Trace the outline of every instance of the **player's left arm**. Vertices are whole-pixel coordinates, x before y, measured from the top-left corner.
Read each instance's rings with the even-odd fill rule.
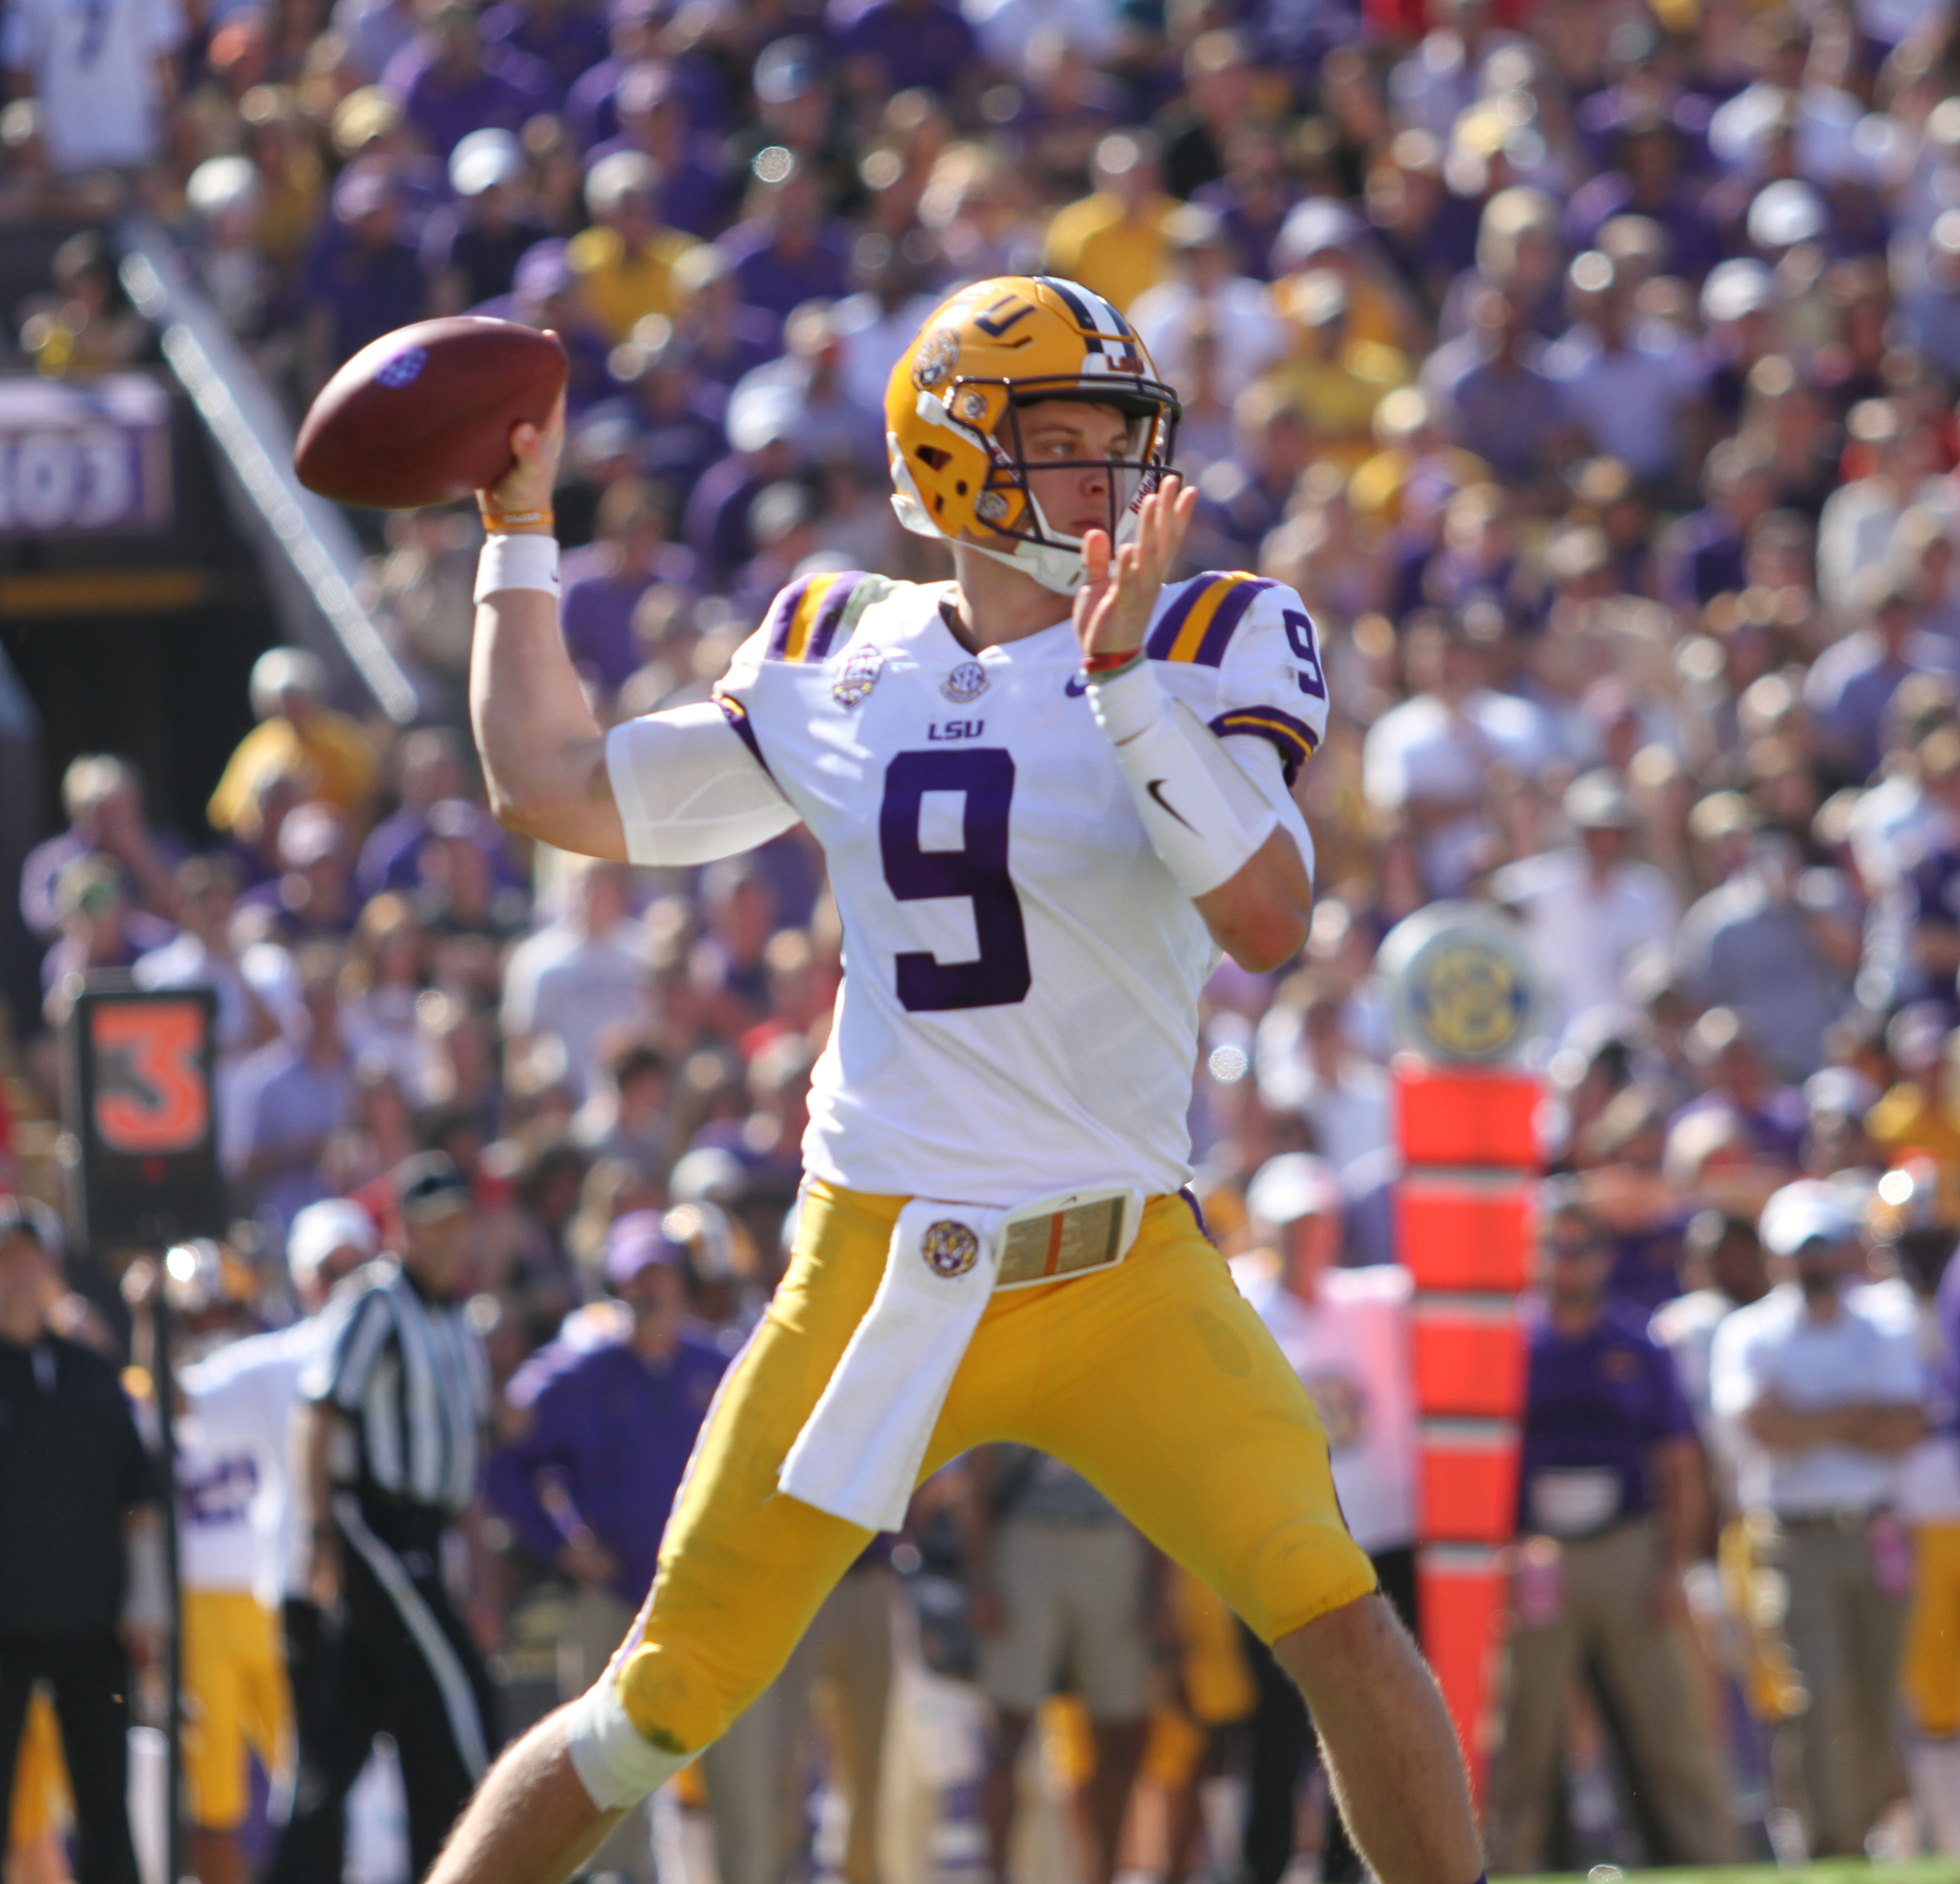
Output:
[[[1108,535],[1092,530],[1083,539],[1089,579],[1077,597],[1074,616],[1095,715],[1111,743],[1154,849],[1195,906],[1217,944],[1247,970],[1265,972],[1288,961],[1305,940],[1312,909],[1311,841],[1284,787],[1279,765],[1255,755],[1242,762],[1220,734],[1161,686],[1142,648],[1166,573],[1174,563],[1195,508],[1196,491],[1173,476],[1141,504],[1136,536],[1112,554]]]

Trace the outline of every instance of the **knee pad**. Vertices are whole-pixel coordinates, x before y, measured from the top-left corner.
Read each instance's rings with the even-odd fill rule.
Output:
[[[617,1660],[568,1713],[568,1751],[581,1779],[595,1803],[608,1809],[631,1806],[684,1769],[721,1735],[750,1697],[731,1695],[706,1660],[673,1645],[642,1642]]]

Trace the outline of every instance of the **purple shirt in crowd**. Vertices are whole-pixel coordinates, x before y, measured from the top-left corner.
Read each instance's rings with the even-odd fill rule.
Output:
[[[581,5],[530,6],[501,0],[482,14],[479,28],[484,41],[507,46],[536,61],[549,75],[552,109],[562,111],[571,87],[584,74],[606,58],[609,46],[603,16]]]
[[[560,615],[564,638],[574,666],[592,671],[608,692],[616,692],[642,663],[632,630],[632,615],[640,600],[654,584],[664,581],[691,585],[695,560],[682,545],[664,545],[654,558],[654,568],[644,577],[622,574],[616,569],[612,546],[597,543],[566,553]]]
[[[851,231],[847,225],[831,219],[820,228],[812,246],[800,256],[786,256],[775,245],[775,233],[763,222],[740,224],[723,237],[720,246],[729,258],[743,302],[784,318],[797,307],[811,298],[839,297],[848,291]]]
[[[530,118],[549,111],[554,102],[552,75],[540,62],[510,46],[492,42],[482,46],[481,68],[473,78],[458,79],[439,65],[431,47],[417,40],[391,59],[382,83],[402,100],[405,113],[436,156],[446,163],[457,143],[474,130],[497,127],[517,134]]]
[[[658,220],[666,226],[707,240],[718,234],[725,221],[730,194],[728,181],[721,170],[706,161],[698,145],[683,150],[677,164],[660,164],[662,175],[658,197]],[[590,148],[585,161],[587,170],[607,157],[622,151],[637,151],[641,148],[622,135],[609,138]]]
[[[337,223],[329,224],[308,260],[304,298],[310,309],[326,309],[332,317],[331,361],[337,365],[377,337],[422,318],[426,310],[428,284],[416,247],[399,239],[375,247],[360,243]]]
[[[582,1522],[622,1567],[613,1590],[624,1601],[637,1605],[651,1584],[662,1536],[694,1444],[728,1360],[721,1349],[698,1335],[684,1333],[668,1363],[657,1367],[641,1358],[623,1339],[592,1348],[562,1336],[529,1358],[513,1378],[506,1396],[512,1408],[531,1416],[524,1437],[493,1452],[488,1462],[485,1489],[490,1504],[511,1524],[525,1550],[541,1563],[555,1561],[574,1524]],[[555,1516],[540,1497],[539,1485],[549,1475],[571,1508]]]
[[[884,81],[892,92],[923,87],[950,97],[963,74],[976,69],[980,56],[975,34],[957,8],[931,0],[925,5],[907,4],[905,0],[873,0],[843,35],[840,49],[845,59],[874,59],[880,65]]]
[[[1581,1337],[1563,1335],[1541,1305],[1527,1322],[1529,1373],[1521,1453],[1520,1526],[1532,1529],[1534,1475],[1543,1472],[1608,1469],[1618,1478],[1618,1516],[1639,1516],[1653,1506],[1647,1463],[1652,1447],[1665,1440],[1692,1434],[1696,1429],[1669,1355],[1646,1332],[1644,1312],[1629,1310],[1608,1300],[1592,1329]]]
[[[309,1060],[303,1045],[279,1039],[259,1050],[240,1070],[227,1162],[237,1169],[260,1154],[287,1154],[289,1161],[262,1182],[256,1215],[282,1227],[289,1225],[301,1209],[333,1193],[320,1175],[318,1155],[321,1143],[352,1117],[355,1092],[352,1066],[344,1057],[330,1068],[317,1068]]]
[[[571,88],[565,107],[567,127],[577,148],[586,151],[620,133],[616,92],[632,62],[615,56],[605,59],[587,72]],[[688,124],[696,135],[714,135],[732,128],[725,94],[715,68],[705,59],[690,55],[671,62],[673,81],[688,109]]]

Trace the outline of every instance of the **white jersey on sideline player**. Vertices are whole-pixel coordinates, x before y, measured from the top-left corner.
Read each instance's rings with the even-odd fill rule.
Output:
[[[182,1574],[186,1589],[250,1590],[270,1609],[298,1590],[293,1579],[296,1557],[288,1489],[287,1439],[300,1376],[320,1344],[318,1317],[310,1317],[288,1327],[235,1341],[183,1371],[180,1380],[189,1409],[179,1429]]]

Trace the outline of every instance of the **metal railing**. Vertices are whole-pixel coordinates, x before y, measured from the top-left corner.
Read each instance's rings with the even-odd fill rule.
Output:
[[[122,282],[138,311],[158,329],[163,356],[192,402],[253,509],[266,549],[282,558],[337,641],[339,650],[387,716],[399,724],[412,724],[420,710],[415,687],[392,654],[355,590],[364,555],[352,530],[335,505],[301,487],[291,467],[292,428],[262,377],[187,271],[172,239],[154,220],[141,216],[126,218],[117,231]]]

